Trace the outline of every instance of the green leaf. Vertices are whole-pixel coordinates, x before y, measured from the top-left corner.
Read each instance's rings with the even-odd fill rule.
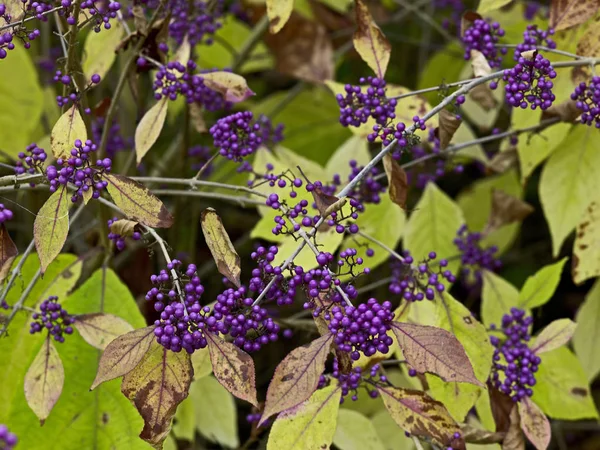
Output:
[[[293,98],[273,119],[276,123],[280,122],[285,125],[285,146],[300,155],[323,165],[339,146],[343,144],[352,134],[349,130],[339,125],[339,107],[333,95],[324,88],[316,87],[311,90],[305,90]],[[268,97],[256,105],[252,109],[255,115],[264,114],[271,117],[271,112],[280,106],[288,96],[288,92],[278,92]]]
[[[574,350],[578,357],[583,369],[587,375],[587,379],[591,382],[600,372],[600,360],[597,356],[600,345],[600,330],[598,326],[600,322],[600,281],[596,281],[594,285],[585,298],[585,300],[577,312],[576,319],[577,327],[573,339]]]
[[[344,184],[353,170],[348,163],[352,160],[357,161],[357,166],[365,166],[371,159],[368,147],[368,141],[360,136],[352,136],[339,147],[328,160],[325,168],[328,180],[332,180],[337,173]]]
[[[577,285],[588,279],[600,275],[600,251],[597,244],[600,234],[600,216],[598,213],[598,200],[591,202],[585,209],[583,216],[577,226],[575,241],[573,247],[573,260],[571,269],[573,280]]]
[[[218,30],[219,39],[209,45],[207,44],[200,44],[196,46],[196,53],[198,56],[198,64],[205,69],[223,69],[232,67],[236,56],[251,36],[251,30],[249,26],[229,16],[225,20],[222,28]],[[240,73],[246,73],[267,70],[273,67],[273,57],[264,42],[259,41],[248,56],[245,63],[240,68]],[[231,52],[235,49],[235,54]]]
[[[406,436],[404,432],[396,423],[392,418],[387,410],[383,410],[376,413],[371,420],[382,442],[384,443],[386,450],[414,450],[414,443],[412,439]]]
[[[237,412],[234,399],[230,393],[214,378],[209,376],[201,379],[192,384],[190,392],[190,400],[193,402],[195,414],[195,424],[199,432],[209,440],[230,448],[237,448],[239,445],[237,423]]]
[[[124,35],[124,30],[118,19],[110,21],[111,27],[109,30],[103,29],[101,33],[89,32],[86,38],[83,52],[84,58],[82,66],[85,77],[90,81],[92,74],[97,74],[104,78],[113,64],[116,58],[116,50],[121,42]]]
[[[74,105],[61,116],[53,127],[50,139],[51,140],[52,154],[57,158],[68,159],[71,155],[71,150],[73,149],[75,140],[78,139],[85,143],[87,136],[86,126],[76,105]]]
[[[334,437],[341,395],[341,389],[335,382],[328,386],[316,391],[304,402],[279,414],[272,427],[267,444],[267,450],[319,450],[329,448]]]
[[[277,33],[284,27],[293,11],[294,4],[294,0],[266,0],[266,8],[270,23],[270,31],[273,35]]]
[[[31,59],[30,52],[24,49],[20,43],[16,43],[14,50],[10,51],[10,55],[0,65],[0,99],[2,99],[2,107],[0,111],[0,149],[8,155],[15,158],[31,142],[32,134],[39,123],[43,110],[43,92],[38,80],[38,73]]]
[[[390,58],[391,50],[391,45],[381,30],[375,22],[366,4],[361,0],[355,0],[355,6],[357,29],[353,36],[354,48],[360,56],[369,66],[379,78],[384,79],[385,75]]]
[[[135,133],[135,146],[137,163],[140,164],[143,158],[148,152],[157,140],[161,132],[164,125],[167,113],[167,106],[169,101],[168,97],[164,97],[156,103],[144,114],[137,127]]]
[[[539,190],[540,200],[549,226],[552,239],[553,255],[557,256],[564,241],[578,223],[581,216],[588,204],[594,199],[599,186],[599,179],[593,168],[600,166],[600,154],[597,150],[600,140],[600,136],[591,127],[574,127],[558,150],[554,152],[543,169],[540,181]]]
[[[478,181],[469,187],[460,192],[457,198],[457,202],[463,211],[468,228],[473,231],[482,231],[486,224],[492,209],[492,195],[493,189],[499,189],[510,195],[520,199],[523,199],[523,190],[519,182],[516,171],[512,170],[500,175],[486,178]],[[486,248],[493,245],[498,246],[499,254],[507,250],[514,241],[518,233],[520,224],[516,223],[505,226],[498,230],[492,232],[481,241],[482,247]]]
[[[338,414],[336,431],[333,440],[333,444],[341,450],[385,450],[386,448],[380,438],[372,422],[365,416],[358,412],[345,409],[340,409]]]
[[[501,325],[503,315],[509,313],[511,308],[519,305],[519,291],[510,283],[501,277],[487,270],[483,272],[483,287],[482,292],[481,315],[482,321],[488,327],[493,324],[499,326]]]
[[[532,399],[548,416],[557,419],[574,420],[599,418],[589,387],[586,374],[576,356],[567,347],[562,347],[541,355],[542,360],[536,377],[537,381]]]
[[[0,360],[0,401],[3,406],[0,410],[0,423],[9,423],[20,439],[19,445],[30,450],[45,450],[50,442],[60,450],[100,449],[113,447],[140,450],[151,449],[136,435],[143,422],[130,402],[120,394],[119,381],[108,382],[90,393],[89,388],[95,375],[100,351],[92,347],[76,334],[67,337],[66,342],[57,347],[65,369],[65,384],[62,395],[43,427],[39,427],[37,419],[26,404],[23,392],[23,380],[24,374],[43,342],[43,335],[29,335],[28,314],[18,314],[11,325],[15,327],[7,338],[3,338],[3,356]],[[72,315],[93,311],[117,314],[136,327],[143,327],[145,323],[132,296],[111,270],[99,270],[77,291],[62,304]],[[55,285],[57,289],[49,288],[58,273],[77,260],[73,255],[59,255],[33,290],[27,306],[33,306],[44,290],[67,291],[76,283],[81,268],[70,271],[69,278],[61,277],[61,285]],[[38,267],[35,258],[28,258],[23,269],[25,284]],[[14,295],[18,295],[20,282],[16,284]]]
[[[532,351],[537,354],[544,353],[553,350],[562,346],[569,342],[576,329],[576,324],[569,319],[565,318],[566,319],[559,319],[552,322],[548,325],[540,332],[531,345]]]
[[[512,1],[510,0],[482,0],[479,2],[479,6],[477,10],[478,13],[483,14],[491,12],[499,9]]]
[[[66,186],[61,186],[57,191],[53,193],[39,210],[34,223],[34,237],[36,249],[40,260],[42,274],[44,273],[51,262],[55,259],[62,249],[66,240],[69,229],[69,207],[71,203]]]
[[[212,365],[210,359],[210,354],[208,348],[204,348],[195,351],[192,355],[192,363],[194,371],[194,379],[197,380],[209,375],[212,373]]]
[[[541,306],[548,302],[554,293],[560,281],[562,270],[567,258],[564,258],[553,264],[544,267],[537,272],[532,276],[528,277],[520,293],[519,300],[519,307],[526,308],[530,309]]]
[[[446,382],[435,376],[427,374],[426,378],[429,388],[428,394],[436,400],[444,404],[450,414],[456,421],[460,422],[464,421],[466,416],[482,393],[483,389],[473,384],[458,382]]]
[[[465,221],[461,210],[458,205],[443,192],[433,183],[428,183],[406,226],[404,244],[416,262],[426,258],[430,251],[436,251],[438,259],[452,257],[458,253],[453,241],[459,228]],[[448,262],[448,269],[455,273],[460,263],[456,258]]]

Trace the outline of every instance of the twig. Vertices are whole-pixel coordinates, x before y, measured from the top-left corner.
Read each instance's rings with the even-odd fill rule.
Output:
[[[37,20],[37,14],[36,16],[32,16],[9,24],[3,25],[5,26],[0,27],[0,32],[4,31],[5,30],[10,29],[28,22],[33,20]],[[42,16],[46,16],[51,14],[64,8],[62,6],[58,6],[47,11],[41,13]]]
[[[225,194],[221,194],[212,192],[206,192],[189,190],[163,189],[151,190],[155,195],[162,196],[160,195],[169,196],[182,196],[206,198],[211,198],[239,204],[240,206],[255,205],[265,206],[264,201],[249,198],[240,196],[233,196]]]
[[[367,234],[360,230],[358,232],[359,236],[360,235],[379,246],[385,250],[397,259],[403,263],[406,264],[405,259],[394,250],[382,242],[375,238]]]
[[[151,177],[130,177],[134,180],[143,183],[168,184],[195,186],[201,186],[217,188],[247,193],[266,198],[269,196],[253,189],[243,186],[232,185],[223,183],[201,180],[173,178]]]
[[[417,437],[413,436],[412,437],[412,438],[414,442],[417,449],[418,450],[424,450],[422,445],[420,441]]]
[[[220,153],[216,152],[210,157],[208,161],[205,162],[194,177],[194,180],[199,180],[202,175],[207,169],[214,160],[218,157]]]

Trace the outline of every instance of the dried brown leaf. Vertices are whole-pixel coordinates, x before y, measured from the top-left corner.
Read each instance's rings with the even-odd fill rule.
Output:
[[[552,0],[550,10],[550,27],[557,31],[567,29],[578,25],[593,17],[600,7],[600,0]]]
[[[240,276],[241,272],[240,257],[237,253],[225,229],[219,216],[213,208],[207,208],[201,214],[201,226],[207,244],[216,263],[218,271],[236,286],[240,288]]]
[[[0,226],[0,283],[2,283],[6,277],[15,258],[18,254],[18,250],[16,246],[12,240],[3,222]]]
[[[545,450],[548,448],[551,438],[551,429],[550,424],[546,416],[536,404],[527,396],[518,402],[518,408],[521,419],[521,428],[530,442],[535,446],[537,450]]]
[[[525,450],[525,438],[520,425],[521,421],[518,410],[518,406],[513,403],[509,416],[509,421],[505,438],[502,444],[502,450]]]
[[[525,202],[504,192],[504,191],[494,188],[492,191],[492,209],[483,233],[489,233],[511,223],[522,220],[534,211],[533,207]]]
[[[391,200],[405,210],[408,193],[408,185],[407,176],[404,170],[393,158],[389,153],[384,156],[383,161],[384,169],[386,173],[388,181],[388,190]]]
[[[445,109],[442,109],[439,114],[439,126],[435,129],[436,134],[439,139],[440,143],[440,147],[443,151],[443,149],[447,148],[452,138],[462,123],[462,119],[456,115]]]
[[[337,196],[328,194],[324,192],[321,188],[315,187],[312,193],[313,198],[315,202],[317,209],[323,218],[325,218],[333,212],[338,211],[346,203],[340,200]]]
[[[496,432],[508,432],[511,424],[511,413],[514,403],[510,397],[497,389],[488,381],[487,386],[490,399],[490,404],[493,418],[496,425]]]
[[[488,84],[484,83],[478,85],[471,90],[468,95],[470,99],[474,101],[486,111],[490,111],[496,107],[498,103],[491,89]]]
[[[475,427],[469,424],[461,424],[461,433],[466,443],[475,444],[486,444],[501,443],[505,437],[505,433],[499,432],[493,432],[480,428]]]
[[[375,73],[378,77],[384,79],[391,53],[391,45],[381,30],[374,21],[368,9],[363,0],[355,0],[355,7],[357,27],[358,27],[353,36],[353,41],[355,49],[361,57]]]
[[[549,108],[542,112],[541,121],[546,120],[554,117],[558,117],[562,122],[571,123],[575,123],[577,119],[581,114],[581,110],[576,107],[576,101],[569,99],[559,104],[554,104]]]
[[[123,236],[128,237],[132,236],[135,231],[136,227],[139,225],[138,222],[125,219],[119,219],[111,224],[110,229],[111,232]]]
[[[512,168],[517,167],[519,162],[519,158],[517,149],[513,147],[507,150],[495,154],[493,158],[488,162],[487,166],[493,171],[499,173],[503,173]]]

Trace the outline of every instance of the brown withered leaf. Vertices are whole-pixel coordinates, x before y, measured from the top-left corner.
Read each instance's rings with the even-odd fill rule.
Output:
[[[311,192],[316,205],[317,209],[323,218],[325,218],[333,212],[338,211],[346,203],[341,201],[337,196],[328,194],[324,192],[321,188],[315,187],[313,191]]]
[[[272,415],[296,406],[308,399],[317,388],[320,377],[324,370],[326,360],[333,342],[334,335],[329,333],[307,344],[297,348],[290,352],[277,367],[268,388],[264,410],[259,425],[264,422]]]
[[[388,191],[391,200],[405,210],[408,193],[408,185],[407,176],[404,170],[393,158],[388,152],[383,159],[383,164],[388,180]]]
[[[134,5],[132,9],[132,13],[134,20],[134,24],[136,31],[143,34],[146,32],[147,24],[147,20],[144,12],[144,8],[140,5]]]
[[[442,109],[439,114],[439,125],[436,129],[435,132],[440,141],[440,147],[443,151],[443,149],[447,148],[452,138],[462,123],[462,119],[461,119],[451,112],[445,109]]]
[[[125,320],[115,315],[102,313],[94,313],[76,316],[74,326],[86,342],[96,348],[103,350],[114,340],[120,336],[133,331],[133,327]]]
[[[497,389],[488,381],[487,385],[493,419],[496,425],[496,432],[508,432],[511,422],[511,413],[514,403],[510,397]]]
[[[233,395],[239,398],[247,401],[258,408],[259,407],[257,396],[255,381],[255,367],[252,358],[246,353],[233,344],[226,341],[222,338],[208,331],[205,335],[207,340],[213,372],[218,381]]]
[[[501,443],[505,437],[505,433],[497,432],[492,432],[481,428],[475,427],[469,424],[461,424],[461,433],[466,443],[477,444],[486,444]]]
[[[591,58],[596,58],[600,57],[600,22],[597,18],[590,26],[585,33],[580,39],[577,44],[576,50],[577,54]],[[592,74],[591,66],[587,65],[574,67],[572,70],[572,80],[577,84],[582,82],[586,82],[591,78]]]
[[[151,326],[132,331],[117,338],[110,342],[104,351],[100,359],[97,373],[90,389],[91,391],[100,384],[127,374],[137,366],[147,352],[155,338],[154,331],[155,326]]]
[[[334,75],[334,52],[332,43],[324,26],[317,22],[308,19],[298,13],[294,12],[288,22],[286,27],[277,34],[269,34],[265,36],[265,42],[272,52],[275,58],[277,70],[284,74],[310,82],[320,83],[328,79],[332,79]]]
[[[543,111],[541,118],[542,121],[555,117],[559,118],[563,122],[572,123],[576,122],[578,117],[581,115],[581,111],[576,107],[576,103],[573,99],[569,99],[559,104],[554,104],[549,108]]]
[[[600,0],[552,0],[550,8],[550,27],[557,31],[567,29],[583,23],[594,16],[600,7]]]
[[[193,376],[193,372],[190,355],[186,352],[172,352],[153,339],[152,344],[136,368],[123,377],[121,391],[134,405],[144,420],[144,427],[140,434],[140,438],[157,448],[162,448],[162,443],[166,438],[171,428],[171,423],[179,404],[187,398]]]
[[[513,147],[509,149],[498,153],[493,156],[491,160],[487,163],[488,168],[497,173],[503,173],[512,168],[518,166],[519,160],[517,148]]]
[[[0,283],[2,283],[6,277],[15,258],[18,254],[18,250],[16,246],[12,240],[3,222],[0,226]]]
[[[466,30],[472,25],[475,20],[482,19],[482,16],[478,13],[474,11],[466,11],[461,18],[461,23],[460,36],[463,37],[464,35]]]
[[[518,410],[518,406],[514,402],[509,414],[509,423],[507,427],[507,430],[504,441],[502,443],[502,450],[525,450],[525,438],[521,428],[521,421]]]
[[[204,117],[204,112],[201,104],[194,102],[189,105],[190,121],[195,130],[199,133],[203,133],[207,132],[208,128],[206,124]]]
[[[225,229],[219,216],[213,208],[207,208],[201,214],[201,226],[207,244],[216,263],[218,271],[223,275],[237,287],[240,288],[240,278],[241,270],[240,257],[237,253]]]
[[[484,234],[488,234],[493,231],[511,223],[522,220],[534,211],[533,207],[525,202],[504,192],[504,191],[494,188],[492,191],[492,207],[488,221],[484,229]]]
[[[551,429],[549,421],[545,414],[541,410],[527,395],[526,397],[517,403],[520,417],[521,417],[521,428],[530,442],[535,446],[537,450],[545,450],[548,448],[551,438]]]
[[[488,84],[484,83],[478,85],[471,90],[468,95],[469,98],[480,106],[486,111],[490,111],[496,107],[498,103],[491,89]]]
[[[398,322],[392,322],[392,330],[409,365],[421,374],[427,372],[437,375],[443,380],[449,382],[466,382],[480,386],[484,386],[475,376],[471,363],[462,345],[453,334],[443,329],[429,326]]]
[[[360,56],[369,66],[379,78],[384,78],[390,58],[391,50],[391,45],[381,30],[375,22],[363,0],[355,0],[355,8],[357,28],[353,36],[353,41],[355,49]]]
[[[474,77],[481,77],[486,76],[492,73],[492,70],[487,60],[484,55],[480,51],[472,49],[470,52],[471,58],[471,64],[473,71]]]
[[[138,222],[125,219],[119,219],[111,224],[110,229],[111,232],[126,237],[131,237],[136,230],[136,227],[139,225]]]
[[[376,386],[386,408],[396,423],[404,430],[414,436],[431,439],[433,443],[445,447],[451,447],[456,450],[466,450],[464,438],[455,438],[454,434],[459,433],[460,429],[443,404],[433,399],[421,391],[383,386]]]

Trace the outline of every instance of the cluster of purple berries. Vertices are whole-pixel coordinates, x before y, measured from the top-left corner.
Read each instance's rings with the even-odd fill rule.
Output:
[[[534,394],[532,388],[536,383],[535,374],[538,370],[541,359],[528,346],[531,336],[528,330],[534,319],[530,316],[525,317],[525,311],[517,308],[511,308],[511,313],[503,316],[502,321],[502,331],[506,337],[503,341],[496,336],[491,336],[490,340],[495,349],[493,360],[493,366],[491,378],[493,385],[503,393],[510,396],[516,402],[526,397],[530,397]],[[500,378],[500,372],[504,373],[503,379]]]
[[[0,424],[0,450],[12,450],[16,445],[18,441],[17,436],[9,431],[7,426],[3,424]]]
[[[596,128],[600,128],[600,76],[594,76],[590,82],[589,85],[582,81],[575,89],[570,98],[576,102],[576,107],[582,111],[580,122],[589,126],[594,124]]]
[[[500,67],[502,60],[502,55],[506,55],[507,49],[505,48],[498,49],[497,46],[500,37],[504,37],[505,31],[501,28],[499,23],[487,21],[483,19],[476,19],[472,24],[465,32],[462,40],[465,47],[465,51],[464,56],[465,60],[470,60],[471,56],[471,50],[476,50],[482,53],[486,58],[491,68]]]
[[[55,165],[48,166],[46,170],[46,175],[50,183],[50,190],[53,194],[61,185],[65,186],[69,183],[73,184],[78,188],[71,199],[73,203],[91,191],[91,197],[95,199],[99,198],[102,190],[106,188],[108,182],[102,179],[103,174],[110,172],[112,164],[111,158],[106,158],[97,160],[94,168],[90,160],[91,155],[97,150],[97,146],[89,139],[84,144],[81,140],[77,139],[71,152],[71,156],[68,159],[58,158]],[[61,167],[58,170],[56,166]]]
[[[462,15],[466,8],[462,0],[434,0],[434,5],[436,9],[446,9],[450,10],[450,19],[445,18],[442,22],[442,26],[446,29],[448,29],[452,23],[457,27],[460,25]]]
[[[125,236],[120,235],[120,234],[109,231],[108,235],[108,239],[114,242],[117,249],[120,251],[124,250],[126,245]],[[142,236],[141,232],[135,231],[131,234],[131,238],[136,241],[140,240]],[[116,217],[108,220],[108,227],[111,231],[111,227],[116,221],[120,220]]]
[[[67,106],[70,104],[78,104],[82,93],[77,90],[74,86],[72,77],[67,74],[63,74],[61,70],[57,70],[53,77],[53,82],[58,83],[70,88],[71,92],[65,96],[59,95],[56,97],[57,105],[62,108]],[[101,79],[100,75],[94,73],[91,77],[90,84],[83,89],[87,90],[96,84],[100,83]],[[84,112],[90,115],[91,110],[88,108]]]
[[[292,304],[296,294],[296,285],[300,285],[302,281],[300,274],[303,272],[296,273],[288,282],[285,277],[280,267],[271,264],[274,260],[278,252],[278,246],[271,246],[267,248],[263,246],[258,246],[255,251],[251,253],[251,258],[256,262],[257,267],[253,269],[251,273],[252,277],[249,282],[249,289],[254,292],[261,292],[274,277],[275,280],[265,295],[265,301],[275,301],[279,306]]]
[[[93,28],[96,33],[100,32],[102,26],[107,30],[111,28],[110,20],[116,18],[118,12],[121,8],[121,3],[110,0],[103,1],[93,0],[83,0],[81,3],[81,10],[87,10],[87,12],[91,17],[91,19],[95,24]],[[66,20],[70,25],[74,25],[76,22],[75,17],[71,16]],[[62,0],[63,6],[72,4],[72,0]]]
[[[338,359],[334,357],[331,377],[338,380],[342,393],[340,403],[343,403],[346,397],[352,392],[351,401],[358,401],[358,389],[363,386],[368,392],[370,398],[377,398],[379,394],[376,389],[369,389],[369,386],[375,384],[389,384],[388,380],[386,376],[380,373],[380,364],[375,364],[370,368],[368,374],[363,372],[363,367],[353,367],[350,373],[343,373],[340,369]],[[329,378],[325,375],[321,375],[319,380],[318,389],[326,386]],[[368,383],[364,382],[368,379]]]
[[[436,292],[440,293],[445,290],[445,286],[442,282],[445,278],[450,284],[455,282],[456,278],[450,270],[446,269],[448,262],[446,259],[439,260],[437,271],[432,268],[433,264],[437,257],[436,252],[430,252],[427,259],[423,260],[420,264],[413,266],[414,260],[408,251],[403,252],[403,261],[393,259],[391,263],[392,275],[392,280],[389,286],[390,292],[396,295],[400,295],[407,301],[434,300]]]
[[[249,156],[258,149],[262,142],[260,135],[261,128],[259,123],[252,123],[253,113],[249,111],[238,112],[220,119],[210,128],[210,132],[213,138],[215,147],[219,149],[219,154],[232,161],[241,162],[243,158]]]
[[[529,107],[534,111],[538,107],[543,110],[548,109],[552,104],[555,99],[552,89],[554,85],[551,80],[555,78],[556,74],[549,60],[545,58],[536,51],[530,59],[521,56],[518,60],[517,64],[511,69],[504,70],[503,79],[505,82],[506,100],[509,105],[526,109]],[[497,86],[496,82],[491,82],[490,87],[494,90]]]
[[[460,253],[461,257],[461,262],[463,266],[462,272],[465,277],[473,275],[477,282],[481,281],[483,269],[493,271],[498,270],[502,265],[501,261],[495,257],[498,250],[497,246],[492,246],[483,250],[481,246],[482,233],[476,232],[470,232],[466,225],[462,225],[457,232],[457,236],[453,241]]]
[[[121,128],[117,120],[113,120],[109,131],[106,146],[107,155],[111,158],[115,157],[117,153],[127,148],[131,148],[133,144],[132,140],[124,138],[121,133]],[[91,123],[93,141],[100,142],[105,124],[105,117],[99,117]]]
[[[12,211],[4,206],[4,204],[0,203],[0,224],[4,224],[3,223],[12,219],[14,215]]]
[[[30,325],[30,334],[34,334],[46,329],[49,333],[56,341],[61,343],[65,340],[64,335],[69,335],[73,333],[73,327],[71,326],[75,320],[58,302],[58,296],[51,296],[40,304],[40,312],[33,313],[32,317],[34,320]]]
[[[381,201],[380,194],[386,191],[386,186],[379,182],[381,170],[376,167],[373,167],[355,188],[348,195],[362,204],[377,204]],[[350,160],[349,163],[351,171],[346,182],[350,182],[363,170],[364,166],[359,166],[356,160]],[[342,183],[339,175],[337,174],[333,177],[332,186],[334,187],[341,186]],[[333,188],[331,194],[335,192]]]
[[[527,51],[534,50],[540,46],[546,47],[552,49],[556,49],[556,42],[550,37],[555,34],[553,29],[546,30],[542,30],[537,27],[537,25],[528,25],[523,34],[523,42],[517,45],[514,54],[514,60],[518,61],[521,54]]]
[[[212,44],[212,36],[221,28],[222,24],[220,20],[224,13],[224,0],[194,0],[190,1],[182,0],[169,0],[168,5],[172,17],[169,27],[169,34],[178,44],[182,43],[186,35],[191,45],[194,46],[198,43]]]
[[[15,165],[15,172],[17,175],[21,175],[25,173],[34,174],[42,171],[43,165],[47,158],[46,152],[36,144],[32,143],[26,147],[26,151],[18,153],[18,160]]]
[[[19,24],[4,33],[0,32],[0,59],[6,58],[8,51],[15,49],[14,38],[20,39],[27,50],[31,47],[31,42],[41,35],[39,29],[28,30],[24,25]],[[35,17],[39,20],[47,20],[42,13],[52,9],[52,5],[37,1],[29,3],[24,9],[27,17]],[[8,12],[5,4],[0,3],[0,18],[6,24],[11,24],[12,19]]]

